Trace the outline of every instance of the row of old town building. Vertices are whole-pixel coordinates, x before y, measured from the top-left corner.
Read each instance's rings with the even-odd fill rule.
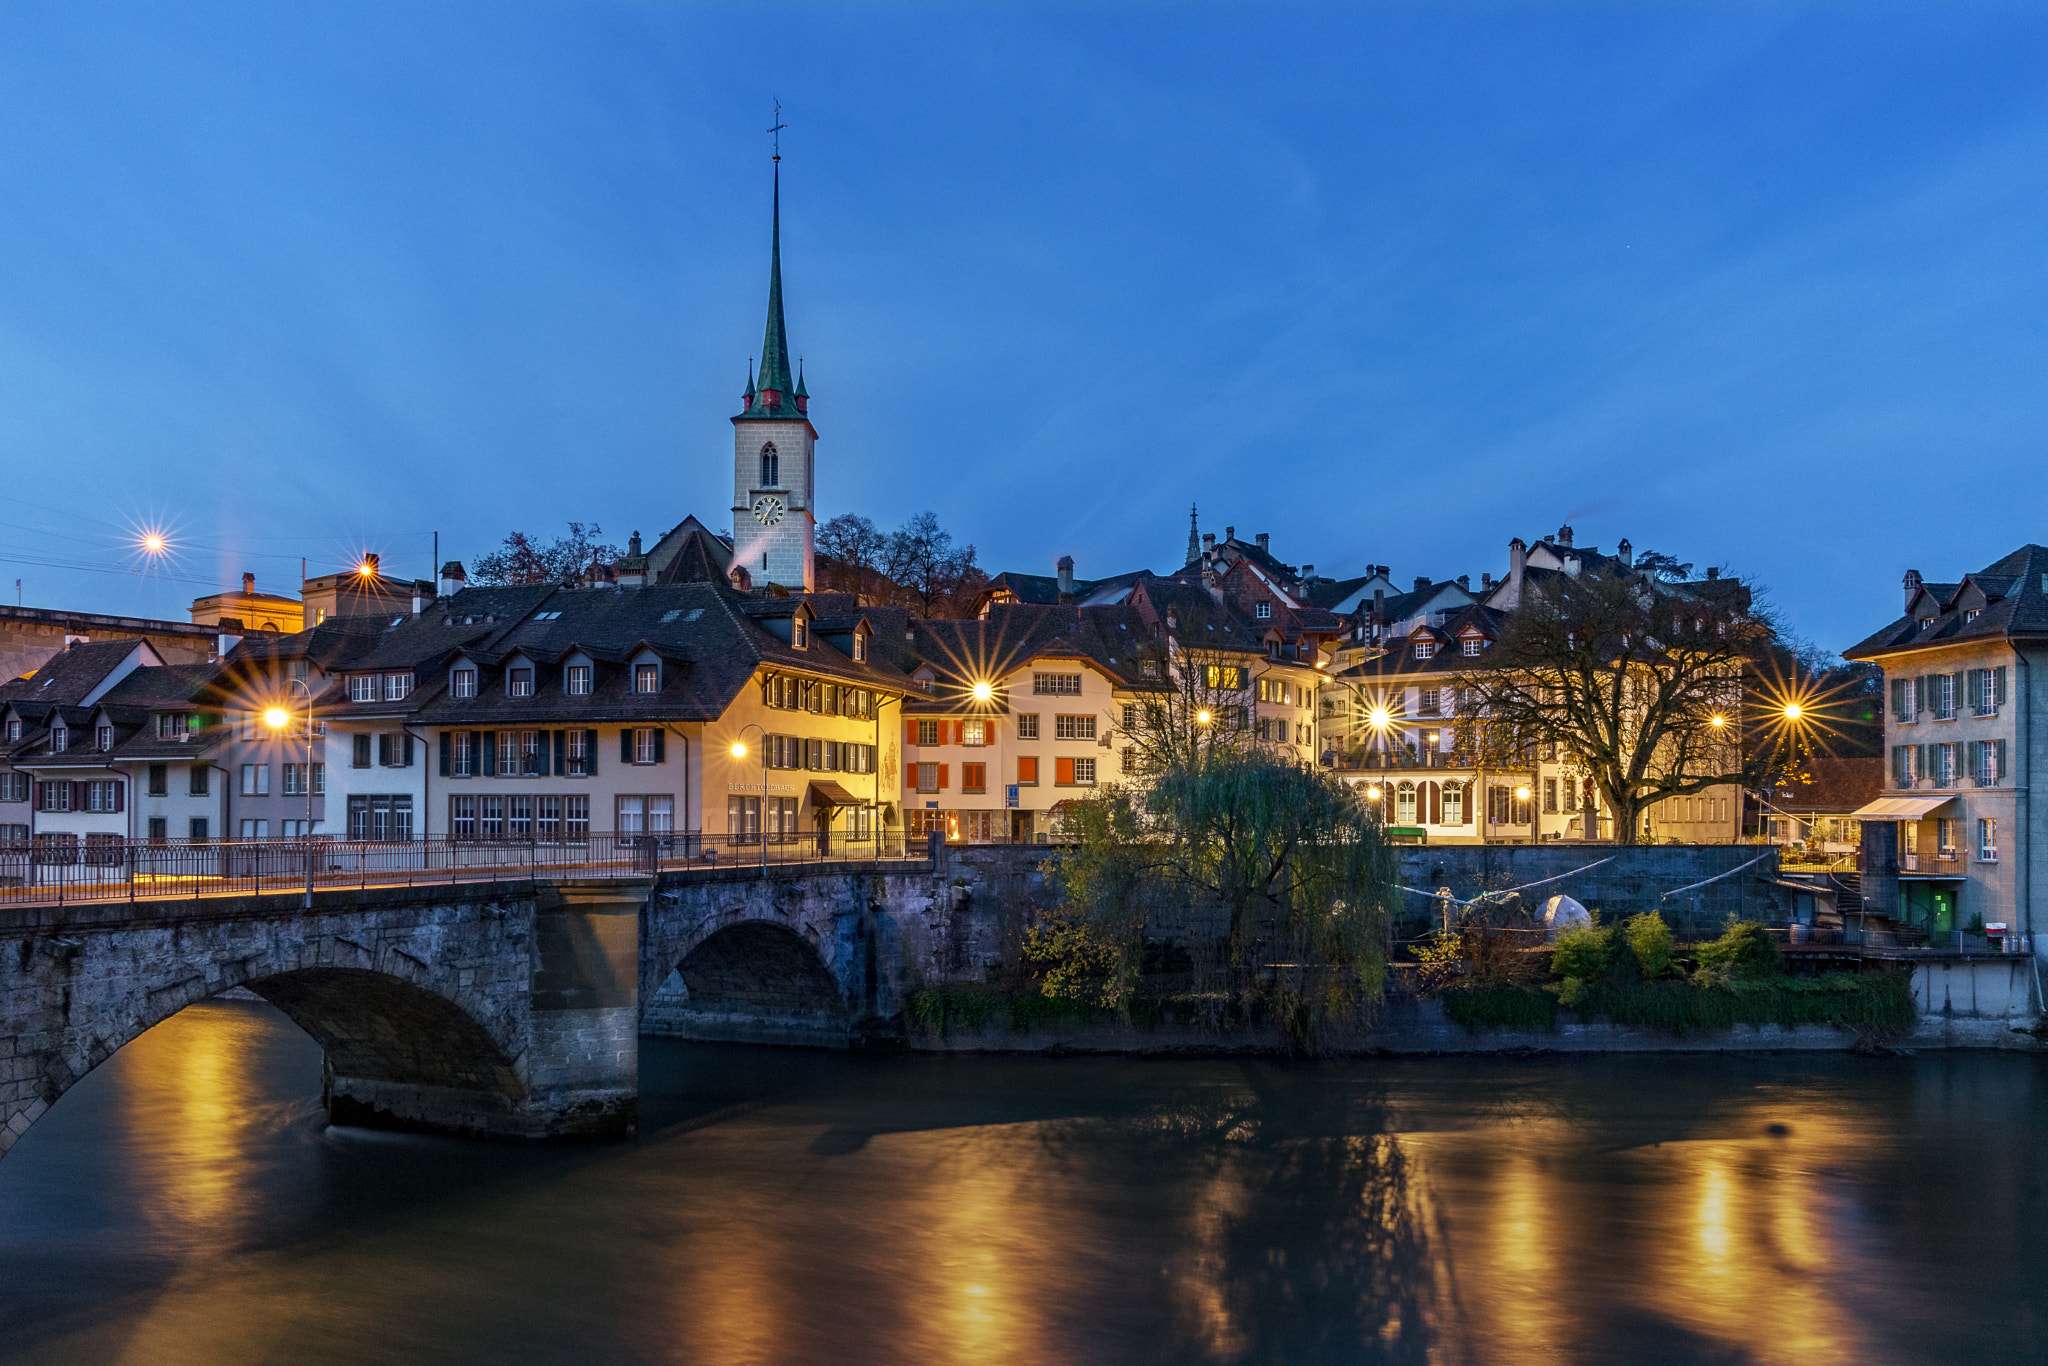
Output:
[[[93,860],[138,841],[307,839],[577,842],[597,835],[726,841],[924,839],[1039,842],[1057,836],[1062,803],[1142,772],[1143,717],[1185,703],[1207,725],[1356,782],[1403,837],[1430,843],[1604,841],[1618,833],[1572,755],[1538,747],[1491,767],[1467,746],[1457,679],[1482,665],[1511,615],[1558,577],[1639,573],[1626,540],[1609,553],[1576,544],[1572,528],[1509,544],[1502,572],[1398,584],[1385,564],[1339,580],[1279,560],[1265,535],[1204,534],[1192,517],[1181,566],[1084,580],[1063,557],[1052,576],[998,573],[960,619],[933,620],[852,594],[816,590],[816,429],[803,373],[793,373],[783,314],[778,222],[772,235],[768,324],[733,426],[731,533],[686,517],[653,544],[555,583],[473,588],[453,561],[433,581],[390,578],[373,557],[279,595],[243,586],[194,601],[189,624],[0,607],[0,718],[0,844]],[[2048,551],[2032,545],[1953,583],[1907,576],[1903,616],[1845,654],[1884,670],[1886,760],[1816,761],[1820,792],[1746,792],[1734,784],[1662,802],[1645,813],[1638,839],[1692,843],[1803,839],[1841,854],[1863,846],[1861,899],[1936,930],[2023,921],[2032,880],[2033,655],[2048,638]],[[1745,611],[1749,590],[1733,578],[1676,576],[1667,564],[1641,579],[1658,594]]]

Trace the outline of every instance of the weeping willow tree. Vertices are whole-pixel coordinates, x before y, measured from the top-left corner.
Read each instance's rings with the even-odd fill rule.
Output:
[[[1148,928],[1184,914],[1191,924],[1212,923],[1215,932],[1191,937],[1190,947],[1203,987],[1218,980],[1232,1005],[1263,1001],[1294,1045],[1316,1052],[1331,1029],[1380,996],[1395,866],[1378,820],[1347,786],[1325,771],[1257,751],[1218,747],[1163,770],[1142,788],[1117,787],[1068,809],[1066,831],[1077,845],[1057,862],[1066,905],[1037,931],[1034,947],[1052,965],[1046,988],[1057,993],[1091,991],[1108,1004],[1125,1004],[1137,987]]]

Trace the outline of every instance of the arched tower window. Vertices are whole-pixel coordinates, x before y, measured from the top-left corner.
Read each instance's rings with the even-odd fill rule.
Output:
[[[779,456],[774,443],[767,443],[762,447],[760,456],[761,468],[761,488],[779,488]]]

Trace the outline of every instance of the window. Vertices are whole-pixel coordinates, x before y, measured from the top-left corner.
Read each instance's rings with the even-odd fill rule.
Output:
[[[1995,715],[2006,700],[2006,666],[1993,668],[1968,670],[1965,674],[1965,700],[1973,714],[1979,716]]]
[[[592,690],[592,667],[586,664],[568,666],[565,672],[565,693],[571,696],[588,696]]]
[[[1439,706],[1440,690],[1431,688],[1418,689],[1418,715],[1430,716],[1439,715]]]
[[[383,695],[385,701],[397,701],[408,697],[412,689],[412,675],[408,672],[395,672],[384,675]]]
[[[1255,618],[1261,620],[1271,619],[1272,612],[1270,602],[1260,602],[1255,605],[1254,612]]]
[[[26,802],[29,798],[29,774],[22,772],[0,772],[0,802]]]
[[[46,781],[37,783],[37,810],[47,813],[58,813],[69,812],[72,808],[72,784],[65,781]]]
[[[1023,714],[1016,717],[1018,736],[1019,740],[1034,740],[1040,738],[1039,718],[1038,714]]]
[[[351,736],[351,768],[366,769],[372,766],[371,752],[372,738],[368,733],[361,733]]]
[[[504,839],[506,832],[505,820],[506,808],[505,796],[487,795],[477,797],[477,834],[480,839]]]
[[[1957,690],[1958,676],[1953,674],[1933,675],[1929,681],[1933,711],[1937,720],[1954,720],[1957,715]]]
[[[526,698],[534,695],[534,670],[530,667],[514,667],[508,671],[508,695],[517,698]]]
[[[1432,658],[1435,652],[1435,644],[1431,641],[1423,640],[1414,643],[1413,656],[1416,660],[1427,660]]]
[[[808,638],[808,623],[801,617],[796,617],[792,623],[792,647],[799,649],[807,648]]]
[[[1547,813],[1555,813],[1559,811],[1559,804],[1558,781],[1554,777],[1544,779],[1543,800],[1543,810]]]
[[[520,749],[518,773],[527,776],[542,776],[547,773],[548,767],[547,733],[539,730],[523,730],[519,733]]]
[[[1084,785],[1090,785],[1096,783],[1096,770],[1097,760],[1091,757],[1073,759],[1074,771],[1074,783]]]
[[[1977,824],[1977,859],[1983,862],[1996,862],[1998,857],[1997,844],[1997,821],[1992,818],[1979,818]]]
[[[867,658],[867,632],[859,631],[854,634],[852,645],[852,659],[856,662],[865,662]]]
[[[281,766],[283,770],[283,794],[288,795],[307,796],[307,766],[303,763],[286,763]],[[313,784],[312,795],[324,795],[324,764],[315,763],[313,767],[312,776]]]
[[[964,722],[962,728],[963,744],[970,746],[984,746],[987,742],[988,723],[984,720],[972,719]]]
[[[1936,843],[1938,856],[1944,858],[1954,858],[1956,853],[1959,821],[1952,818],[1937,818],[1936,823]]]
[[[351,703],[362,703],[378,700],[378,678],[374,675],[350,675],[347,680],[348,698]]]
[[[915,765],[916,790],[920,792],[937,792],[941,790],[940,764],[921,762]]]
[[[147,770],[147,794],[153,797],[163,797],[168,795],[168,764],[149,764]]]
[[[518,773],[518,755],[519,733],[510,730],[496,732],[496,753],[492,771],[495,776],[512,776]]]
[[[1158,678],[1160,671],[1159,662],[1155,659],[1147,659],[1140,661],[1140,673],[1143,678],[1152,679]]]
[[[653,764],[663,761],[663,731],[657,728],[635,728],[632,732],[632,762],[636,764]]]
[[[188,786],[188,796],[208,796],[210,787],[210,767],[206,765],[194,765],[189,769]]]
[[[1039,781],[1039,759],[1035,756],[1020,756],[1018,760],[1018,784],[1024,786],[1036,786]]]
[[[1480,655],[1484,647],[1484,643],[1482,639],[1474,637],[1465,639],[1462,643],[1462,654],[1466,657],[1476,657]]]
[[[1957,745],[1953,743],[1943,743],[1929,747],[1933,771],[1932,776],[1935,788],[1949,788],[1957,785]]]
[[[937,746],[942,743],[942,722],[935,720],[919,719],[916,724],[917,743],[919,747]]]
[[[1135,729],[1137,724],[1137,705],[1128,703],[1123,706],[1122,713],[1122,725],[1127,731]]]
[[[1243,669],[1239,666],[1230,666],[1208,665],[1205,669],[1205,680],[1208,687],[1212,689],[1235,691],[1244,688]]]
[[[515,795],[507,798],[507,829],[509,838],[531,840],[534,836],[534,798],[529,795]]]
[[[986,792],[986,763],[970,762],[962,764],[962,790],[968,792]]]
[[[761,487],[765,489],[779,488],[779,454],[774,443],[765,443],[760,450],[760,471]]]
[[[1971,771],[1976,785],[1986,787],[1999,785],[2006,777],[2006,741],[2002,739],[1972,742]]]
[[[460,731],[456,732],[443,732],[443,740],[450,759],[450,775],[457,777],[471,777],[477,774],[481,755],[477,732]]]
[[[1916,716],[1916,704],[1914,680],[1901,678],[1891,681],[1892,710],[1895,721],[1902,724],[1912,724]]]
[[[260,840],[269,838],[269,823],[267,819],[243,819],[240,823],[240,837],[245,840],[252,839]]]
[[[1442,823],[1446,825],[1461,825],[1465,823],[1463,804],[1463,786],[1455,781],[1443,784],[1442,793]]]
[[[477,696],[477,671],[473,668],[455,669],[451,675],[451,695],[457,699],[471,699]]]
[[[761,831],[761,798],[732,796],[728,800],[727,822],[729,838],[744,842],[751,842],[759,839]]]
[[[1912,745],[1892,746],[1891,778],[1894,786],[1900,788],[1912,788],[1920,776],[1920,748]]]
[[[167,841],[168,833],[168,823],[166,818],[160,817],[150,817],[147,828],[149,842],[153,844],[162,844]]]
[[[168,713],[157,715],[157,734],[159,738],[183,740],[187,737],[189,717],[182,713]]]
[[[60,722],[54,725],[50,732],[50,753],[61,753],[69,748],[69,737],[68,728]]]
[[[241,779],[240,794],[246,796],[267,796],[269,792],[269,764],[243,764],[240,769]]]
[[[9,718],[6,723],[6,739],[11,742],[17,742],[22,738],[23,724],[19,718]]]
[[[568,776],[588,776],[590,771],[590,732],[578,729],[566,732],[565,741],[565,765]]]
[[[449,828],[451,837],[458,839],[474,839],[477,834],[477,798],[473,796],[451,796],[450,801],[450,821]]]
[[[1033,692],[1037,695],[1078,695],[1082,690],[1082,675],[1078,673],[1064,673],[1034,672],[1033,677]]]
[[[658,664],[650,663],[642,663],[634,665],[634,692],[644,694],[658,693],[660,685],[660,669]]]
[[[205,817],[194,817],[189,819],[188,828],[188,837],[195,841],[203,841],[210,838],[210,828],[209,819]]]
[[[1055,740],[1094,740],[1096,736],[1096,726],[1097,718],[1093,715],[1055,715]]]

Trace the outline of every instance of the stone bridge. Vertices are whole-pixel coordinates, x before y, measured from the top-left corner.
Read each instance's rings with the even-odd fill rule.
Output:
[[[633,1133],[637,1108],[637,1036],[643,1032],[719,1039],[846,1046],[899,1034],[905,993],[920,980],[979,980],[1041,885],[1040,851],[987,849],[926,862],[673,873],[633,880],[572,880],[316,892],[309,910],[300,895],[0,908],[0,1156],[77,1081],[130,1040],[190,1004],[241,987],[273,1003],[324,1049],[324,1099],[335,1121],[505,1137],[601,1137]]]

